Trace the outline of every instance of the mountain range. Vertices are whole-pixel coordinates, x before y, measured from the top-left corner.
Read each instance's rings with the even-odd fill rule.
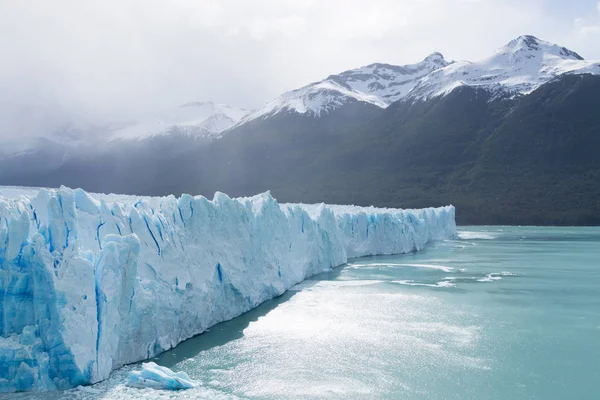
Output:
[[[600,118],[595,110],[600,109],[600,62],[587,61],[573,51],[530,36],[520,36],[479,61],[448,61],[439,53],[433,53],[420,62],[402,66],[377,63],[337,74],[283,94],[253,112],[211,103],[189,103],[139,121],[82,129],[40,131],[41,140],[18,152],[5,152],[0,157],[0,184],[39,186],[78,186],[91,191],[149,194],[189,193],[211,195],[216,189],[238,197],[270,189],[279,200],[405,207],[433,206],[453,203],[457,208],[457,222],[479,224],[600,224]]]

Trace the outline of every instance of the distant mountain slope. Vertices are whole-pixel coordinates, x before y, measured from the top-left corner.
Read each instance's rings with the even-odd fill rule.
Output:
[[[594,111],[600,107],[600,76],[584,75],[564,75],[544,85],[529,94],[509,99],[499,99],[483,88],[464,86],[447,95],[416,103],[405,101],[393,103],[384,110],[371,106],[369,117],[347,105],[324,117],[314,118],[299,114],[284,114],[237,128],[222,139],[199,151],[194,151],[182,156],[191,170],[177,186],[209,195],[218,190],[239,196],[269,189],[281,201],[327,202],[415,208],[429,205],[454,204],[458,209],[457,218],[461,224],[494,224],[579,225],[600,224],[600,114]],[[159,180],[161,186],[168,177],[166,173]]]
[[[109,140],[129,139],[139,140],[158,135],[167,135],[173,133],[178,133],[190,136],[214,139],[219,137],[222,132],[230,128],[249,112],[247,110],[210,102],[192,102],[173,109],[167,110],[141,121],[126,125],[125,127],[112,130],[109,135]]]
[[[320,150],[308,149],[304,153],[319,151],[322,155],[309,165],[287,165],[288,178],[271,184],[273,194],[284,201],[299,198],[303,201],[336,203],[343,201],[364,205],[414,207],[452,203],[457,207],[457,219],[462,224],[600,225],[600,114],[595,111],[600,108],[600,76],[584,75],[566,75],[541,86],[530,94],[512,99],[494,100],[493,92],[466,86],[453,91],[449,95],[418,103],[400,102],[392,104],[379,116],[346,134],[347,140],[332,148]],[[313,179],[294,179],[295,174]]]
[[[184,136],[197,140],[218,140],[224,132],[236,124],[248,111],[243,109],[211,102],[192,102],[128,122],[118,122],[102,125],[86,122],[83,118],[56,110],[33,108],[21,110],[22,116],[19,124],[5,128],[6,132],[0,131],[0,158],[29,157],[38,153],[43,160],[48,158],[52,165],[76,155],[86,155],[105,152],[114,148],[112,142],[127,141],[141,141],[158,136],[173,136],[175,141],[180,141],[179,136]],[[1,136],[5,132],[6,138]]]

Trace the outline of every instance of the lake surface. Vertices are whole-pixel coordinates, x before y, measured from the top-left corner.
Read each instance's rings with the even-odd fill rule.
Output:
[[[183,370],[203,383],[203,387],[179,393],[129,388],[123,385],[127,372],[137,366],[129,366],[115,372],[109,380],[92,387],[97,393],[73,391],[52,394],[12,396],[19,398],[137,399],[151,398],[357,399],[600,399],[600,228],[467,227],[459,229],[460,239],[436,243],[421,252],[401,256],[363,258],[304,282],[281,296],[236,319],[221,324],[163,354],[153,361],[177,370]]]

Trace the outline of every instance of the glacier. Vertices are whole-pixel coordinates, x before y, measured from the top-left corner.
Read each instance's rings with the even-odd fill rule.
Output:
[[[112,370],[126,364],[150,358],[220,322],[231,319],[282,293],[306,278],[346,263],[349,258],[372,255],[402,253],[422,249],[428,242],[456,236],[455,211],[453,206],[415,210],[384,209],[371,207],[289,204],[280,204],[267,192],[253,197],[233,199],[222,193],[216,193],[212,201],[200,196],[143,197],[119,195],[91,194],[79,189],[21,189],[0,187],[0,392],[41,391],[72,388],[106,379]]]

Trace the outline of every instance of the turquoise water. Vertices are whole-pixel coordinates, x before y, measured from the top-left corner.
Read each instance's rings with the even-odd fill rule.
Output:
[[[60,393],[60,398],[193,398],[326,399],[600,399],[600,228],[467,227],[459,230],[461,239],[437,243],[418,253],[398,256],[364,258],[305,282],[285,294],[234,320],[221,324],[161,355],[156,362],[185,372],[204,383],[202,388],[184,393],[173,393],[127,388],[122,383],[129,367],[115,373],[110,380],[93,387],[95,394],[72,392]]]

